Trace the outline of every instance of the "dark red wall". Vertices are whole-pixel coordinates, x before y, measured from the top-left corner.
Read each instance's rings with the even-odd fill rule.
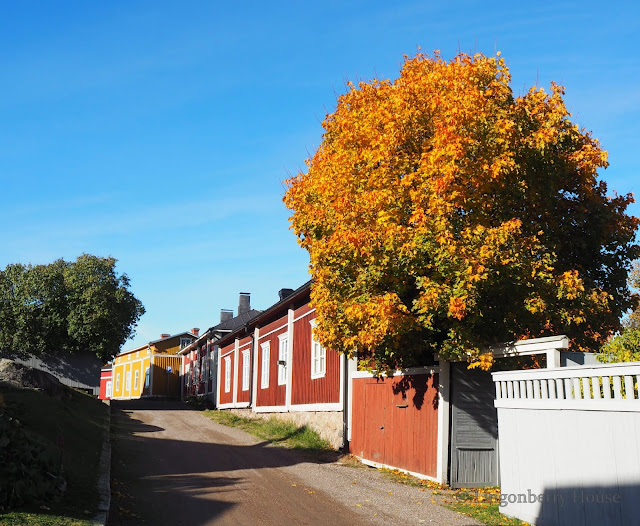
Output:
[[[218,387],[219,393],[218,403],[220,404],[233,403],[234,369],[234,354],[235,342],[234,342],[220,349],[219,367],[220,369],[220,382]],[[225,392],[226,357],[230,357],[231,381],[231,386],[229,392]]]
[[[310,323],[315,317],[315,313],[312,313],[294,322],[292,397],[291,404],[339,403],[340,399],[340,354],[327,349],[326,356],[326,375],[321,378],[311,379],[311,354],[312,328]],[[305,305],[294,312],[294,320],[310,311],[309,306]]]
[[[287,322],[288,318],[285,310],[284,315],[263,327],[260,327],[260,335],[259,340],[256,345],[256,351],[258,355],[257,366],[257,372],[258,378],[256,392],[256,406],[284,406],[286,403],[286,385],[278,385],[278,368],[277,364],[279,349],[279,343],[278,336],[287,332]],[[262,375],[262,344],[268,341],[270,342],[270,357],[269,380],[269,387],[265,389],[261,389]],[[276,329],[278,330],[266,337],[261,337]]]
[[[242,390],[242,352],[247,350],[251,351],[251,346],[250,344],[252,340],[251,336],[247,336],[239,341],[240,348],[238,354],[238,365],[237,372],[238,370],[237,389],[237,402],[249,402],[251,389],[252,378],[250,375],[249,384],[249,389],[245,391]],[[251,361],[251,352],[249,354],[249,358]],[[250,366],[250,372],[252,369],[251,364]]]

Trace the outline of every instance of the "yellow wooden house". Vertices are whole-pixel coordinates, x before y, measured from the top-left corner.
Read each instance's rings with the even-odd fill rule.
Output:
[[[135,399],[145,397],[180,397],[180,373],[183,357],[177,354],[180,350],[187,346],[198,337],[199,329],[192,330],[172,335],[162,333],[161,338],[139,347],[120,353],[115,357],[112,367],[112,399],[121,400]]]

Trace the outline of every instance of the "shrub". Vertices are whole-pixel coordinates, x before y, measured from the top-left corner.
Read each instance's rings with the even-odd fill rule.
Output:
[[[66,485],[59,473],[61,468],[51,451],[45,450],[42,446],[31,439],[20,422],[4,413],[0,413],[0,509],[14,507],[45,499],[53,499],[61,493]]]

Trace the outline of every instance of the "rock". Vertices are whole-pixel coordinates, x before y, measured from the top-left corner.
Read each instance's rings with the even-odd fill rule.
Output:
[[[51,396],[60,397],[64,394],[66,388],[59,380],[49,373],[24,365],[20,364],[8,359],[0,359],[0,385],[4,385],[21,388],[30,388],[41,389]]]

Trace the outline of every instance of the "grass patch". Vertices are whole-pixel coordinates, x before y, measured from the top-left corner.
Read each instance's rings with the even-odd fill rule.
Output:
[[[24,507],[0,513],[0,524],[5,525],[29,524],[36,525],[86,525],[94,514],[98,503],[98,494],[96,485],[103,439],[106,433],[106,406],[95,398],[75,390],[65,389],[61,398],[55,398],[35,389],[14,389],[5,387],[0,392],[0,412],[20,421],[30,438],[44,448],[47,453],[54,456],[62,466],[62,474],[68,486],[60,501],[37,502]]]
[[[500,499],[500,488],[494,487],[492,488],[483,488],[448,490],[434,493],[442,495],[442,504],[452,510],[470,516],[488,526],[528,526],[528,523],[501,514],[499,505]]]
[[[284,447],[312,452],[332,450],[331,445],[325,440],[320,437],[318,433],[306,426],[301,426],[272,417],[265,419],[254,419],[242,417],[228,411],[212,410],[206,410],[203,415],[221,424],[241,429],[261,439]]]
[[[435,502],[457,512],[471,517],[488,526],[529,526],[526,522],[500,514],[500,488],[495,487],[454,490],[435,482],[418,478],[398,470],[385,469],[381,469],[387,478],[395,482],[422,488],[423,492],[429,489],[434,497]]]
[[[394,482],[432,490],[445,488],[440,484],[436,482],[419,478],[398,470],[384,468],[379,469],[386,477]]]
[[[0,518],[2,526],[16,526],[20,525],[43,526],[91,526],[93,523],[86,519],[76,519],[71,517],[56,515],[60,512],[24,512],[14,511],[3,514],[0,514]]]

